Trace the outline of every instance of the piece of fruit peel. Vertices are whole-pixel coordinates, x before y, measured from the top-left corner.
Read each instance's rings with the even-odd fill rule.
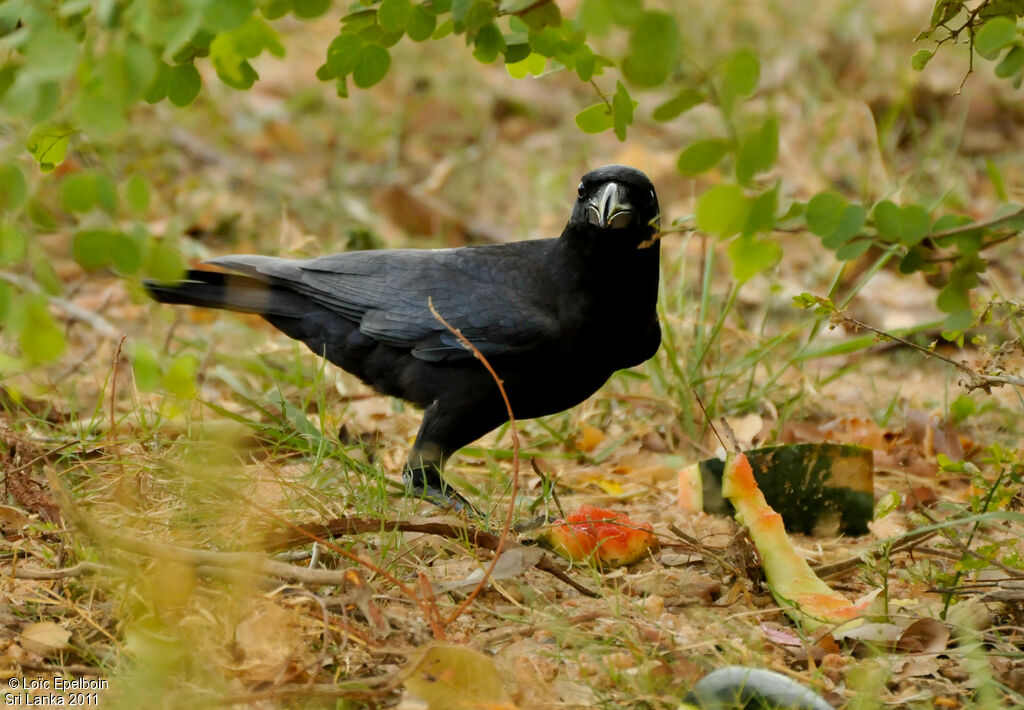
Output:
[[[704,508],[703,483],[699,463],[695,463],[689,466],[679,470],[677,479],[678,487],[678,495],[677,502],[680,508],[692,512],[701,512]]]
[[[598,566],[610,568],[631,564],[644,558],[656,543],[652,526],[648,523],[636,524],[624,514],[590,505],[582,505],[564,521],[558,520],[538,534],[537,541],[561,556],[575,562],[593,560]]]
[[[723,495],[733,503],[736,521],[749,529],[751,538],[760,555],[767,583],[775,600],[795,622],[809,630],[840,625],[845,630],[861,623],[858,616],[866,610],[868,602],[855,603],[836,593],[816,575],[804,559],[797,552],[785,530],[781,516],[768,505],[754,478],[752,469],[744,454],[730,454],[726,462],[723,480]]]

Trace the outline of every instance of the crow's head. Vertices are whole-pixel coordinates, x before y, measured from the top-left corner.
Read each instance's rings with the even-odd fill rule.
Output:
[[[645,174],[636,169],[620,165],[610,165],[599,168],[584,175],[578,186],[578,197],[571,216],[569,226],[575,232],[618,242],[625,246],[649,246],[660,227],[660,212],[657,198],[652,184]]]

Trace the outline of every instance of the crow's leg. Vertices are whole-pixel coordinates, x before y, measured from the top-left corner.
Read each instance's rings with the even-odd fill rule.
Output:
[[[478,518],[485,518],[483,514],[447,482],[442,475],[443,465],[450,455],[502,423],[505,419],[489,411],[490,407],[467,407],[465,401],[454,404],[436,400],[424,410],[422,423],[403,471],[403,479],[413,494],[440,507],[469,514]]]

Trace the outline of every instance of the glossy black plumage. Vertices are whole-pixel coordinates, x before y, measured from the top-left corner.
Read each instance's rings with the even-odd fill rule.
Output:
[[[276,327],[381,392],[407,400],[424,409],[423,421],[405,469],[406,479],[417,492],[438,504],[473,509],[443,481],[439,471],[450,454],[506,421],[507,412],[491,375],[430,312],[429,303],[480,350],[502,379],[518,419],[553,414],[577,404],[597,390],[615,370],[636,366],[654,355],[661,341],[656,309],[659,273],[658,204],[652,184],[640,171],[613,164],[585,175],[568,223],[559,238],[437,250],[384,250],[343,253],[303,261],[244,255],[219,257],[208,262],[237,273],[190,270],[185,280],[172,284],[146,283],[155,300],[260,314]]]

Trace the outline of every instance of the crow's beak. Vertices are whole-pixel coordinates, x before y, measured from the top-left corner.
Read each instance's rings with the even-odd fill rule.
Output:
[[[597,193],[586,203],[588,222],[600,228],[620,229],[631,225],[633,221],[633,209],[626,197],[625,187],[615,182],[608,182],[600,188]]]

